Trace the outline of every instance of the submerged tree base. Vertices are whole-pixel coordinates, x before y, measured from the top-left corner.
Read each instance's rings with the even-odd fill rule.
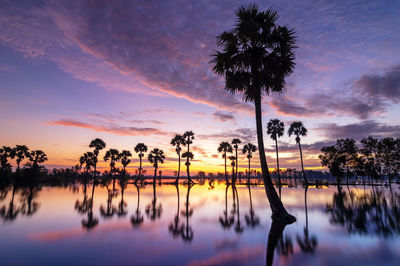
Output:
[[[275,214],[273,213],[271,217],[273,221],[273,223],[278,223],[284,225],[288,225],[293,223],[296,222],[297,218],[292,215],[286,212],[285,213],[279,214]]]

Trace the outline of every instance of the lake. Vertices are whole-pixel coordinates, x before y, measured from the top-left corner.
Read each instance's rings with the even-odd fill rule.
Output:
[[[248,186],[244,185],[228,186],[223,182],[211,182],[207,180],[190,187],[184,184],[177,186],[169,184],[128,185],[121,187],[117,181],[108,185],[74,185],[66,187],[53,187],[49,186],[18,188],[8,187],[1,192],[0,203],[0,260],[2,265],[71,265],[75,264],[106,265],[149,265],[264,265],[268,262],[279,265],[400,265],[400,192],[397,184],[393,184],[391,188],[383,186],[341,186],[307,187],[281,187],[281,198],[287,210],[297,218],[296,222],[283,228],[271,223],[271,213],[263,185]]]

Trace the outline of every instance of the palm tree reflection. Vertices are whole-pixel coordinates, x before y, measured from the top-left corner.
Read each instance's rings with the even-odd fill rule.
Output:
[[[189,222],[189,218],[193,213],[193,209],[189,207],[190,205],[189,200],[190,190],[194,184],[190,182],[188,184],[187,193],[186,197],[185,210],[181,212],[181,215],[186,217],[186,223],[183,225],[181,233],[182,238],[184,241],[191,242],[193,239],[194,233],[193,235],[193,230],[190,225]]]
[[[140,191],[138,186],[136,183],[134,184],[137,190],[137,205],[136,210],[132,216],[131,217],[131,222],[134,227],[138,227],[139,226],[143,223],[144,219],[144,218],[141,213],[139,208],[140,204]]]
[[[250,208],[249,213],[245,215],[246,224],[252,228],[253,228],[257,227],[260,223],[260,221],[259,217],[257,217],[253,209],[252,198],[250,185],[248,185],[249,197]]]
[[[233,184],[232,186],[233,194],[236,195],[236,207],[237,205],[236,212],[236,221],[235,226],[234,228],[236,233],[240,234],[242,233],[244,229],[241,223],[240,218],[240,211],[239,198],[236,186]]]
[[[100,214],[105,218],[109,218],[113,217],[116,212],[117,214],[117,209],[114,205],[113,207],[112,200],[115,195],[116,195],[115,190],[115,184],[113,181],[113,188],[111,189],[109,189],[109,185],[107,182],[106,185],[105,184],[107,191],[107,198],[106,207],[104,207],[103,203],[100,207]]]
[[[302,252],[307,253],[314,253],[317,246],[317,240],[315,236],[309,236],[308,221],[307,201],[307,192],[308,188],[306,185],[305,190],[305,208],[306,224],[304,230],[304,238],[301,238],[298,234],[297,237],[297,242],[299,245]]]
[[[156,190],[156,186],[155,177],[153,180],[153,199],[151,203],[146,208],[146,215],[153,221],[160,218],[162,213],[162,207],[161,203],[157,206]]]
[[[179,220],[180,214],[180,200],[179,189],[179,185],[175,185],[177,193],[177,211],[173,221],[168,227],[169,231],[173,236],[175,238],[179,237],[181,234],[183,227],[180,223],[180,218]]]
[[[228,198],[227,200],[228,190],[230,185],[228,184],[226,184],[225,197],[225,209],[223,212],[223,216],[221,216],[219,217],[219,221],[223,229],[228,229],[233,225],[234,221],[234,217],[233,216],[229,216],[228,218]]]
[[[37,212],[40,206],[39,202],[38,202],[34,200],[37,196],[37,194],[40,189],[40,187],[32,184],[30,185],[22,191],[21,198],[22,203],[21,210],[22,214],[26,215],[27,216],[31,216]]]
[[[14,221],[17,217],[21,210],[15,205],[14,200],[16,191],[16,187],[14,184],[13,187],[11,199],[9,204],[8,207],[4,206],[1,208],[0,209],[0,214],[1,218],[5,221]]]
[[[82,227],[88,230],[92,229],[96,226],[98,225],[98,218],[94,217],[93,214],[93,208],[94,196],[95,188],[96,184],[94,179],[93,181],[91,197],[87,200],[88,204],[87,215],[87,219],[83,219],[82,222]]]
[[[126,211],[127,205],[127,204],[124,200],[124,192],[127,185],[126,179],[124,178],[122,179],[121,179],[119,183],[121,188],[121,200],[119,204],[118,205],[118,209],[117,214],[119,217],[124,216],[127,214],[127,209]]]

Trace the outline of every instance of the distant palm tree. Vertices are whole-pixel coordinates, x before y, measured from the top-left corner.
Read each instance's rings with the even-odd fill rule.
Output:
[[[123,176],[125,177],[126,172],[126,168],[129,164],[132,161],[128,158],[132,156],[131,152],[127,150],[123,150],[119,155],[119,156],[121,159],[121,163],[123,166]]]
[[[142,177],[143,172],[142,165],[142,159],[145,153],[147,152],[148,148],[144,143],[138,143],[135,147],[134,149],[137,154],[138,152],[138,155],[140,160],[139,173],[135,181],[136,184],[138,180],[138,179]]]
[[[157,182],[156,181],[157,174],[157,170],[159,165],[159,163],[164,163],[165,156],[163,151],[157,148],[155,148],[149,153],[148,158],[149,162],[152,163],[155,169],[154,172],[153,183]]]
[[[131,216],[131,222],[134,227],[138,227],[141,223],[142,224],[144,219],[143,216],[142,216],[139,208],[140,204],[140,191],[138,186],[136,185],[138,184],[134,184],[137,190],[137,205],[135,213]]]
[[[283,136],[285,128],[284,123],[282,122],[278,119],[271,119],[267,125],[267,134],[270,135],[271,139],[275,141],[276,154],[277,164],[277,169],[279,185],[281,185],[281,181],[279,163],[278,148],[278,144],[277,139],[282,136]]]
[[[47,157],[47,156],[43,151],[39,150],[35,150],[30,152],[30,156],[29,159],[34,167],[38,167],[39,165],[40,164],[46,162],[48,160]]]
[[[250,163],[252,156],[253,153],[257,151],[257,147],[254,145],[250,143],[244,145],[243,150],[243,154],[246,154],[247,152],[248,164],[248,184],[250,183],[250,179],[251,167]]]
[[[3,172],[7,172],[11,171],[12,167],[10,163],[8,162],[8,158],[13,158],[13,149],[7,146],[2,146],[4,147],[0,148],[0,159],[1,169]]]
[[[190,177],[190,159],[191,161],[194,157],[193,153],[190,152],[190,144],[192,144],[194,139],[194,133],[191,131],[186,131],[183,135],[184,141],[185,139],[185,144],[187,147],[187,152],[186,152],[181,156],[188,159],[187,160],[185,164],[187,168],[187,172],[188,182],[191,183],[193,182]]]
[[[225,166],[225,177],[226,183],[230,183],[229,182],[227,175],[227,153],[232,153],[233,151],[232,146],[227,142],[221,142],[218,148],[218,152],[221,153],[221,152],[223,153],[222,157],[224,158]]]
[[[299,121],[294,121],[290,126],[288,133],[289,136],[294,135],[296,136],[296,142],[298,143],[300,154],[302,171],[305,184],[307,185],[308,183],[304,170],[303,161],[302,150],[300,142],[301,140],[300,136],[307,136],[307,130],[303,125],[303,123]]]
[[[176,179],[175,183],[177,184],[179,181],[180,174],[181,158],[181,152],[182,148],[181,145],[186,145],[185,139],[180,135],[175,135],[175,136],[171,141],[171,145],[177,148],[175,148],[175,149],[178,156],[178,170]]]
[[[232,155],[233,156],[229,156],[229,160],[231,160],[232,172],[232,183],[235,184],[236,179],[235,175],[235,171],[236,159],[237,159],[236,157]]]
[[[17,167],[17,172],[20,168],[20,164],[23,159],[28,158],[29,158],[30,155],[28,147],[24,145],[16,145],[16,147],[14,147],[12,152],[13,154],[13,158],[14,156],[16,157]]]
[[[92,140],[89,145],[90,148],[94,148],[94,150],[93,152],[95,156],[94,157],[93,164],[94,162],[94,176],[98,175],[97,174],[97,166],[99,151],[105,148],[106,146],[105,142],[101,139],[99,138],[95,138],[97,139]]]
[[[236,178],[238,174],[238,148],[240,147],[237,145],[241,143],[241,140],[237,138],[234,138],[232,141],[233,148],[235,149],[236,165]]]
[[[106,153],[104,157],[104,160],[105,162],[110,161],[110,175],[114,175],[113,174],[118,171],[117,170],[115,166],[116,162],[118,162],[120,159],[120,154],[118,150],[116,149],[109,149]]]
[[[265,154],[262,129],[262,120],[261,101],[264,93],[268,94],[272,92],[282,92],[285,87],[285,78],[293,72],[295,65],[294,59],[295,59],[294,53],[296,37],[294,31],[284,26],[277,26],[276,22],[279,16],[277,12],[271,9],[264,11],[260,10],[258,6],[254,4],[247,7],[242,6],[236,10],[237,22],[235,26],[232,30],[224,32],[217,37],[217,45],[221,47],[223,51],[214,53],[211,63],[213,64],[213,71],[218,74],[225,77],[225,89],[233,94],[241,92],[244,93],[244,100],[255,104],[255,110],[258,145],[260,156],[260,160],[264,181],[265,187],[274,218],[283,218],[284,222],[289,223],[294,222],[295,218],[288,214],[277,194],[274,188],[269,172]]]
[[[90,170],[93,165],[94,167],[94,157],[95,159],[94,153],[90,152],[86,152],[81,156],[79,160],[80,166],[81,167],[85,164],[86,176]]]

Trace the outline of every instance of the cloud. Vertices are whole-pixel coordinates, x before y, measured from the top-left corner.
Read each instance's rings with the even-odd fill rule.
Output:
[[[232,131],[219,133],[211,134],[199,134],[198,137],[200,139],[210,139],[214,140],[216,139],[220,141],[229,141],[234,138],[238,138],[244,143],[250,142],[255,143],[256,137],[256,133],[254,129],[246,128],[239,128],[237,129]]]
[[[378,75],[374,74],[370,75],[363,75],[355,82],[354,86],[362,93],[366,93],[370,97],[377,97],[391,102],[398,103],[400,102],[400,65],[395,65],[382,75]]]
[[[327,123],[323,124],[315,129],[321,131],[323,135],[327,137],[332,139],[347,138],[353,138],[359,140],[363,138],[368,136],[381,137],[388,137],[386,136],[395,137],[400,137],[400,125],[389,125],[382,123],[377,122],[373,120],[363,121],[363,122],[345,125],[340,125],[333,123]]]
[[[71,127],[75,127],[88,129],[93,130],[99,132],[104,132],[124,136],[137,136],[157,134],[158,135],[169,134],[158,129],[154,128],[125,127],[121,126],[113,125],[106,126],[87,123],[71,119],[58,119],[60,120],[49,121],[45,123],[48,125],[54,125]]]
[[[214,119],[218,120],[222,122],[233,121],[235,120],[235,118],[231,113],[227,113],[219,111],[218,111],[213,114]]]

